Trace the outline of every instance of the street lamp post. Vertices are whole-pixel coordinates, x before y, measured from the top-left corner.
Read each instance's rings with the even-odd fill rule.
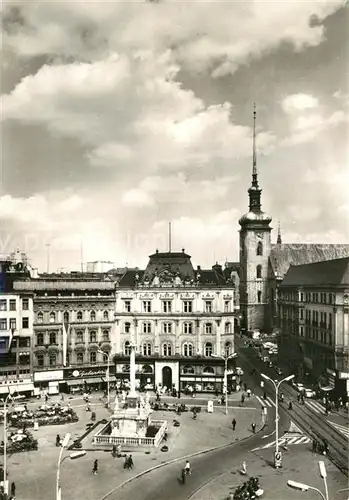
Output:
[[[233,353],[227,356],[213,355],[212,353],[212,357],[221,358],[219,359],[224,359],[225,364],[224,375],[224,384],[225,404],[225,415],[228,415],[228,396],[227,377],[228,373],[227,375],[228,360],[236,357],[238,353]]]
[[[300,483],[292,480],[288,480],[287,483],[289,487],[302,491],[306,491],[311,490],[315,491],[321,496],[323,500],[328,500],[320,490],[314,487],[310,486],[306,484]]]
[[[61,449],[59,455],[57,466],[56,481],[56,500],[61,500],[61,496],[60,477],[60,468],[62,461],[62,455],[64,450],[67,446],[69,442],[71,436],[68,432],[65,436],[61,445]]]
[[[109,360],[109,354],[104,352],[105,351],[98,350],[99,353],[107,357],[107,368],[106,372],[107,384],[107,406],[109,409],[110,397],[110,379]]]
[[[282,458],[279,449],[279,442],[278,444],[279,436],[279,422],[278,399],[278,394],[279,388],[283,382],[289,381],[294,378],[294,374],[287,377],[278,382],[272,379],[261,372],[261,376],[272,383],[275,389],[275,410],[276,414],[275,421],[275,426],[276,442],[275,447],[274,464],[275,468],[280,467]]]
[[[7,497],[8,493],[8,489],[7,468],[7,403],[9,398],[12,399],[10,391],[9,393],[5,400],[4,405],[4,493],[6,499]]]

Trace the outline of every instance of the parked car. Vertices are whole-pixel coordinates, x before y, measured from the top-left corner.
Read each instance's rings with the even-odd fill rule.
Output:
[[[304,388],[305,393],[305,397],[308,398],[312,398],[316,396],[316,392],[313,390],[308,388]]]

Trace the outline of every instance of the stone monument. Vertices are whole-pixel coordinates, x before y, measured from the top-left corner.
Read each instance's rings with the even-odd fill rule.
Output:
[[[120,403],[116,395],[114,410],[114,412],[111,418],[111,436],[130,437],[145,437],[150,423],[150,415],[152,412],[149,402],[149,395],[144,402],[144,399],[136,392],[136,373],[135,350],[135,346],[132,342],[131,347],[130,360],[130,389],[128,395]]]

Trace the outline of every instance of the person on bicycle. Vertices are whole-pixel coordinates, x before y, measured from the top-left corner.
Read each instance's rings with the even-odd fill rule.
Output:
[[[191,473],[191,466],[188,460],[187,460],[184,468],[185,472],[190,475]]]

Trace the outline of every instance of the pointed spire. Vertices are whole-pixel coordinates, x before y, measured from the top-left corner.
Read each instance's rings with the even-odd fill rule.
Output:
[[[278,231],[277,240],[277,244],[282,244],[281,230],[280,219],[278,222]]]
[[[252,175],[253,181],[257,181],[257,163],[256,144],[256,103],[254,103],[253,120],[253,168]]]

